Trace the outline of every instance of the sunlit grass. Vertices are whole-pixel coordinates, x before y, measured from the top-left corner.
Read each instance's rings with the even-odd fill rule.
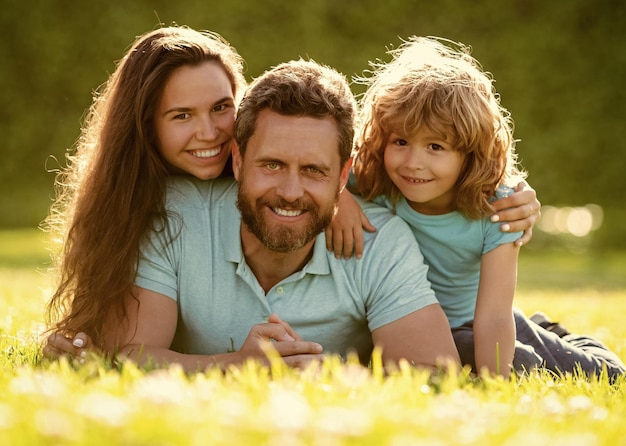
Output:
[[[593,379],[574,377],[559,379],[540,373],[509,380],[493,379],[476,380],[464,371],[434,377],[407,366],[385,378],[377,368],[370,370],[331,357],[317,370],[292,371],[275,362],[271,372],[252,363],[224,374],[214,370],[186,376],[178,367],[154,371],[141,370],[131,364],[113,365],[97,357],[88,358],[85,365],[40,361],[37,336],[43,320],[43,307],[51,288],[45,273],[46,255],[34,244],[26,261],[17,251],[0,252],[0,364],[0,444],[15,445],[114,445],[222,445],[243,444],[266,445],[520,445],[626,445],[626,429],[623,422],[626,405],[626,378],[610,385],[604,377]],[[565,282],[562,286],[533,287],[531,279],[521,283],[516,303],[529,314],[540,309],[572,330],[595,335],[624,358],[626,354],[626,288],[617,286],[622,278],[612,277],[610,287],[595,286],[593,277],[589,277],[588,288]],[[565,258],[562,271],[557,256],[546,261],[554,275],[581,276],[586,272],[571,259]],[[544,278],[551,277],[547,270],[539,269]],[[623,257],[616,256],[615,262],[623,262]]]

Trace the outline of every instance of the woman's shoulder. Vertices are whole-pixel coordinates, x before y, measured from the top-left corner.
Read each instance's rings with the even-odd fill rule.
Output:
[[[175,176],[168,179],[167,192],[167,201],[168,207],[191,206],[205,206],[206,204],[213,203],[231,194],[236,194],[236,181],[232,178],[221,178],[210,180],[202,180],[189,176]]]

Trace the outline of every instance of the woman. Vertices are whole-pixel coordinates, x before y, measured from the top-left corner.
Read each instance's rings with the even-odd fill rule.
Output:
[[[247,83],[242,73],[243,61],[236,51],[217,34],[196,31],[185,27],[169,27],[156,30],[139,37],[120,62],[100,93],[96,94],[77,145],[75,155],[68,157],[68,166],[58,177],[59,194],[47,220],[48,228],[61,234],[63,246],[55,261],[59,283],[47,309],[52,329],[59,334],[70,336],[82,331],[88,335],[97,347],[104,347],[107,337],[107,322],[125,320],[123,299],[129,295],[134,282],[140,242],[149,230],[162,230],[160,222],[165,221],[164,200],[166,180],[172,174],[187,173],[206,180],[221,175],[229,160],[236,107]]]

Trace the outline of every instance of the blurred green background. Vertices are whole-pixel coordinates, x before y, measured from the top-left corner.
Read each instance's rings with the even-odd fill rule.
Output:
[[[622,83],[626,80],[626,3],[620,0],[500,0],[379,1],[369,0],[168,1],[158,0],[101,1],[40,0],[36,1],[5,0],[0,15],[0,85],[2,152],[0,167],[0,228],[36,227],[45,217],[53,195],[54,170],[65,163],[65,151],[70,150],[78,136],[84,111],[91,103],[92,92],[104,82],[135,37],[162,24],[174,23],[218,32],[232,43],[248,63],[246,74],[249,80],[276,63],[303,56],[335,67],[350,77],[363,73],[371,59],[387,60],[386,48],[397,46],[401,38],[413,35],[435,35],[472,45],[473,54],[494,77],[504,106],[510,110],[515,122],[520,158],[543,204],[560,208],[564,206],[579,207],[595,202],[603,211],[602,225],[585,237],[536,232],[532,247],[540,247],[550,243],[580,249],[626,248],[626,216],[622,196],[624,189],[626,94]]]

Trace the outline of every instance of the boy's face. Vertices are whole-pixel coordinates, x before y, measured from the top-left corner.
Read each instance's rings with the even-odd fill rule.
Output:
[[[427,129],[423,128],[409,136],[393,133],[388,137],[384,152],[384,161],[386,172],[413,209],[424,214],[435,215],[447,213],[456,209],[455,187],[462,170],[465,156],[454,148],[451,144]]]

